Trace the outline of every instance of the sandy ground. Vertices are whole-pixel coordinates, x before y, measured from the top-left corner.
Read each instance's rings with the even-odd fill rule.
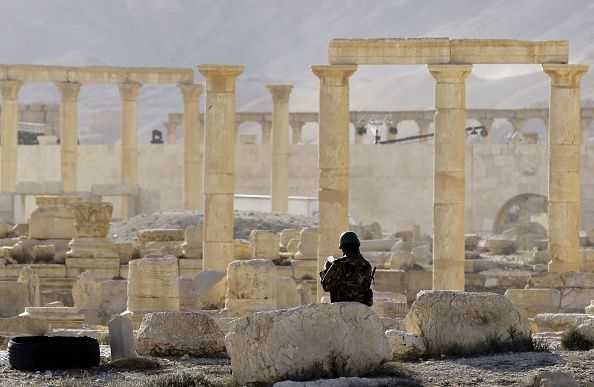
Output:
[[[112,223],[110,233],[113,240],[120,243],[129,242],[136,242],[137,232],[144,229],[186,228],[193,225],[201,225],[203,220],[203,214],[192,211],[163,211],[159,212],[143,213],[126,220]],[[298,215],[294,215],[264,212],[235,212],[234,219],[234,239],[248,239],[249,235],[252,230],[267,230],[278,232],[288,228],[302,228],[308,226],[317,226],[317,218]]]
[[[407,362],[393,362],[384,367],[390,375],[379,375],[373,378],[375,385],[398,386],[531,386],[535,375],[548,371],[568,373],[582,386],[594,386],[594,351],[580,352],[557,351],[553,353],[531,352],[468,358],[444,359]],[[234,385],[231,376],[231,368],[229,359],[169,358],[159,358],[162,368],[145,371],[131,371],[111,369],[105,365],[93,369],[81,370],[34,372],[22,372],[11,369],[8,364],[6,351],[0,351],[0,386],[19,386],[23,385],[42,386],[116,386],[127,381],[136,381],[141,383],[160,374],[181,371],[206,373],[210,379],[223,385]],[[109,347],[102,346],[102,355],[108,355]]]

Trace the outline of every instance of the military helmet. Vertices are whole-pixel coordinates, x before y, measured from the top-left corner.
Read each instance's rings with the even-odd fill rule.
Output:
[[[339,241],[339,248],[342,249],[344,245],[350,244],[360,246],[360,242],[358,237],[357,234],[351,231],[346,231],[341,234]]]

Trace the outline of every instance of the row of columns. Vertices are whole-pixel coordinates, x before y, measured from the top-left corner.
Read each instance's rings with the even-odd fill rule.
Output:
[[[184,100],[184,116],[189,118],[184,121],[184,134],[186,138],[184,150],[185,183],[184,208],[196,210],[201,209],[202,163],[202,131],[199,119],[199,101],[201,86],[193,84],[179,84]],[[18,80],[2,80],[0,84],[0,92],[2,99],[2,111],[0,123],[1,146],[0,171],[0,192],[15,192],[17,179],[18,113],[18,94],[23,82]],[[77,169],[78,151],[77,108],[81,84],[77,82],[59,82],[57,86],[61,96],[61,127],[60,132],[61,178],[65,192],[77,191]],[[118,84],[121,97],[121,183],[138,184],[138,156],[137,97],[143,84],[127,82]]]
[[[472,65],[429,65],[428,69],[435,81],[434,227],[433,268],[433,289],[448,290],[464,290],[464,214],[465,192],[465,80],[472,70]],[[585,65],[558,64],[554,65],[543,65],[543,70],[551,78],[549,112],[549,174],[548,185],[549,207],[549,250],[551,258],[549,272],[579,271],[579,209],[580,181],[579,177],[580,111],[580,79],[589,67]],[[327,256],[339,254],[337,243],[340,233],[348,228],[349,161],[349,98],[348,94],[349,78],[356,70],[356,66],[327,65],[311,67],[320,80],[319,153],[320,184],[319,197],[319,235],[318,270],[322,270]],[[324,293],[318,287],[318,298]]]

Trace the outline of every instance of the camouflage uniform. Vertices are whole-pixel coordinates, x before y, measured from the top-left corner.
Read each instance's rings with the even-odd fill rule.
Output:
[[[370,287],[372,280],[372,268],[368,261],[360,254],[348,254],[336,260],[328,267],[324,271],[320,272],[321,282],[324,291],[330,292],[331,302],[350,301],[354,301],[362,303],[369,306],[373,305],[373,293]]]

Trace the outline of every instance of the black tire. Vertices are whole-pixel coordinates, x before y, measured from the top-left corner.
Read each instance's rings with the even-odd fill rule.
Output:
[[[100,362],[100,358],[99,345],[97,340],[86,336],[82,337],[69,337],[57,336],[53,337],[41,336],[24,336],[14,338],[9,342],[8,347],[9,362],[12,368],[19,370],[27,370],[34,371],[79,368],[88,368],[98,366]]]

